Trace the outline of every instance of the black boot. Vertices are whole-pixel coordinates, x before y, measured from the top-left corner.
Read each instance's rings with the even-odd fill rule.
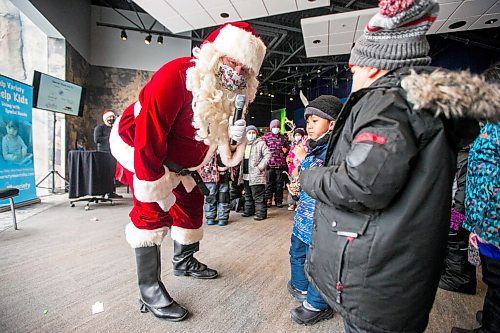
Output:
[[[160,246],[144,247],[135,249],[137,267],[138,283],[141,297],[139,301],[142,313],[150,312],[156,317],[170,321],[180,321],[186,318],[188,314],[187,310],[178,304],[171,298],[161,280],[161,272],[160,249]]]
[[[309,310],[302,305],[290,311],[291,319],[297,323],[303,325],[313,325],[320,321],[330,319],[332,318],[334,313],[331,307],[325,310],[317,311]]]
[[[193,244],[187,245],[183,245],[174,240],[174,255],[172,260],[173,266],[174,275],[179,276],[191,276],[195,278],[202,279],[212,279],[217,277],[218,275],[217,271],[209,268],[204,264],[200,263],[195,257],[194,259],[194,253],[199,250],[199,241]]]
[[[468,262],[468,232],[464,229],[460,228],[458,233],[451,230],[448,235],[447,248],[447,254],[445,260],[445,268],[440,280],[439,285],[440,288],[446,290],[461,293],[474,295],[476,292],[477,281],[476,280],[476,267]]]

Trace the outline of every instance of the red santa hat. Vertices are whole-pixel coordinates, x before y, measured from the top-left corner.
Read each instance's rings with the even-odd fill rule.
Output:
[[[201,46],[202,49],[204,44],[210,43],[221,53],[241,63],[250,69],[255,73],[259,73],[266,51],[266,47],[255,30],[247,22],[230,22],[222,25],[210,34],[206,39]]]
[[[115,113],[111,110],[104,110],[102,113],[102,118],[105,123],[107,119],[112,116],[115,117],[116,117]]]

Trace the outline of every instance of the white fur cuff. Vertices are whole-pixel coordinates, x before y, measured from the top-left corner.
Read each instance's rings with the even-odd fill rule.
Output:
[[[183,245],[188,245],[193,244],[200,241],[203,237],[203,227],[201,227],[197,229],[187,229],[176,226],[172,226],[171,229],[171,238],[179,243]]]
[[[121,115],[116,120],[112,127],[109,140],[111,153],[124,168],[134,173],[134,148],[123,141],[119,134],[118,130],[119,130]]]
[[[232,152],[231,151],[229,144],[221,145],[218,146],[218,151],[220,155],[222,162],[228,167],[233,167],[237,165],[242,161],[244,154],[247,142],[245,139],[242,143],[236,146],[236,151]]]
[[[162,201],[166,200],[173,190],[180,182],[179,177],[174,173],[169,172],[168,168],[164,167],[165,171],[164,175],[156,180],[152,181],[140,180],[134,173],[133,180],[134,195],[136,199],[142,202],[155,202]]]
[[[149,247],[157,245],[160,246],[164,237],[168,232],[168,227],[164,227],[157,229],[152,230],[140,229],[134,226],[133,223],[128,223],[125,230],[126,239],[132,248]]]

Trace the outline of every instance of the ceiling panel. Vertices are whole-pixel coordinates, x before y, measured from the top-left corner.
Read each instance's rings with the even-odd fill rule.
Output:
[[[447,20],[438,20],[440,21],[435,21],[431,26],[429,30],[428,30],[426,34],[428,35],[436,33],[443,25],[446,21]]]
[[[205,11],[201,11],[197,12],[185,12],[182,14],[184,19],[192,25],[195,29],[203,27],[215,25],[216,24],[215,22],[209,14]]]
[[[204,11],[204,8],[199,4],[197,0],[164,0],[166,1],[181,15],[182,15],[186,12],[199,12]],[[162,0],[156,0],[159,1],[164,1]],[[162,13],[157,13],[160,14]]]
[[[242,19],[241,18],[238,13],[231,4],[227,4],[229,5],[219,6],[221,7],[206,8],[212,18],[214,19],[217,24],[222,24],[226,22],[236,21],[240,21]],[[220,15],[224,15],[227,14],[229,15],[227,17],[223,17]]]
[[[324,45],[326,46],[311,48],[306,48],[306,56],[308,57],[325,56],[329,55],[329,49],[328,45]]]
[[[437,0],[437,2],[441,4],[453,2],[455,2],[458,0]]]
[[[231,2],[242,19],[243,20],[247,20],[256,18],[260,17],[264,17],[268,15],[268,13],[262,1],[258,0],[232,0]]]
[[[313,1],[305,0],[294,0],[296,1],[296,5],[298,10],[302,10],[320,7],[323,6],[329,6],[330,4],[330,0],[317,0]]]
[[[443,25],[437,32],[438,33],[443,33],[459,31],[467,30],[480,16],[474,16],[476,17],[471,17],[455,19],[450,19],[446,21]],[[453,28],[454,25],[458,25],[459,24],[461,25],[455,28]]]
[[[210,8],[222,6],[227,5],[229,4],[229,0],[198,0],[198,1],[205,9]]]
[[[462,18],[482,15],[483,14],[494,5],[497,0],[475,0],[471,1],[464,1],[460,6],[450,17],[450,19]]]
[[[297,10],[297,6],[295,0],[263,0],[269,14],[269,15],[273,15],[280,14]]]
[[[169,4],[162,0],[161,1],[155,0],[141,0],[139,1],[134,1],[141,6],[139,7],[143,8],[146,12],[151,13],[162,13],[163,18],[164,17],[170,17],[179,16],[179,15]]]
[[[378,12],[378,8],[373,8],[369,9],[357,11],[359,17],[356,30],[363,30],[366,25],[373,16]]]
[[[321,35],[319,36],[305,37],[304,39],[304,43],[306,48],[315,48],[324,46],[328,46],[329,42],[328,39],[329,35]]]
[[[177,17],[163,18],[159,18],[157,19],[160,23],[166,27],[168,27],[173,33],[177,33],[182,32],[193,30],[193,28],[186,20],[179,16],[175,16]]]
[[[485,13],[487,14],[500,13],[500,0],[499,0]]]
[[[304,37],[311,36],[315,36],[325,34],[327,34],[329,30],[328,25],[329,27],[329,21],[325,20],[310,20],[306,21],[301,21],[303,35]]]
[[[444,20],[449,18],[462,3],[464,1],[456,1],[458,2],[453,2],[444,4],[440,4],[439,13],[437,17],[437,20]]]
[[[330,45],[329,50],[329,55],[337,55],[346,54],[350,53],[352,47],[352,43],[345,43],[347,44],[342,44]]]
[[[500,14],[487,14],[489,15],[484,15],[482,16],[474,23],[469,27],[469,30],[478,29],[484,29],[498,27],[500,26]]]
[[[359,15],[351,15],[345,17],[329,21],[329,33],[337,33],[349,31],[355,31],[356,29],[357,24]]]
[[[353,43],[353,40],[355,35],[355,31],[351,31],[347,32],[330,34],[329,35],[329,45],[338,44]]]
[[[355,33],[355,35],[353,41],[356,42],[361,36],[362,34],[363,36],[364,30],[357,30]]]

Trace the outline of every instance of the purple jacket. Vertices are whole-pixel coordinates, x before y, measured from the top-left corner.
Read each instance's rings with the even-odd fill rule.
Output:
[[[278,134],[274,134],[271,132],[269,132],[262,137],[271,152],[271,158],[268,164],[268,168],[277,168],[286,169],[287,166],[286,161],[286,153],[284,153],[282,148],[287,148],[288,150],[289,144],[287,139],[285,135]]]

